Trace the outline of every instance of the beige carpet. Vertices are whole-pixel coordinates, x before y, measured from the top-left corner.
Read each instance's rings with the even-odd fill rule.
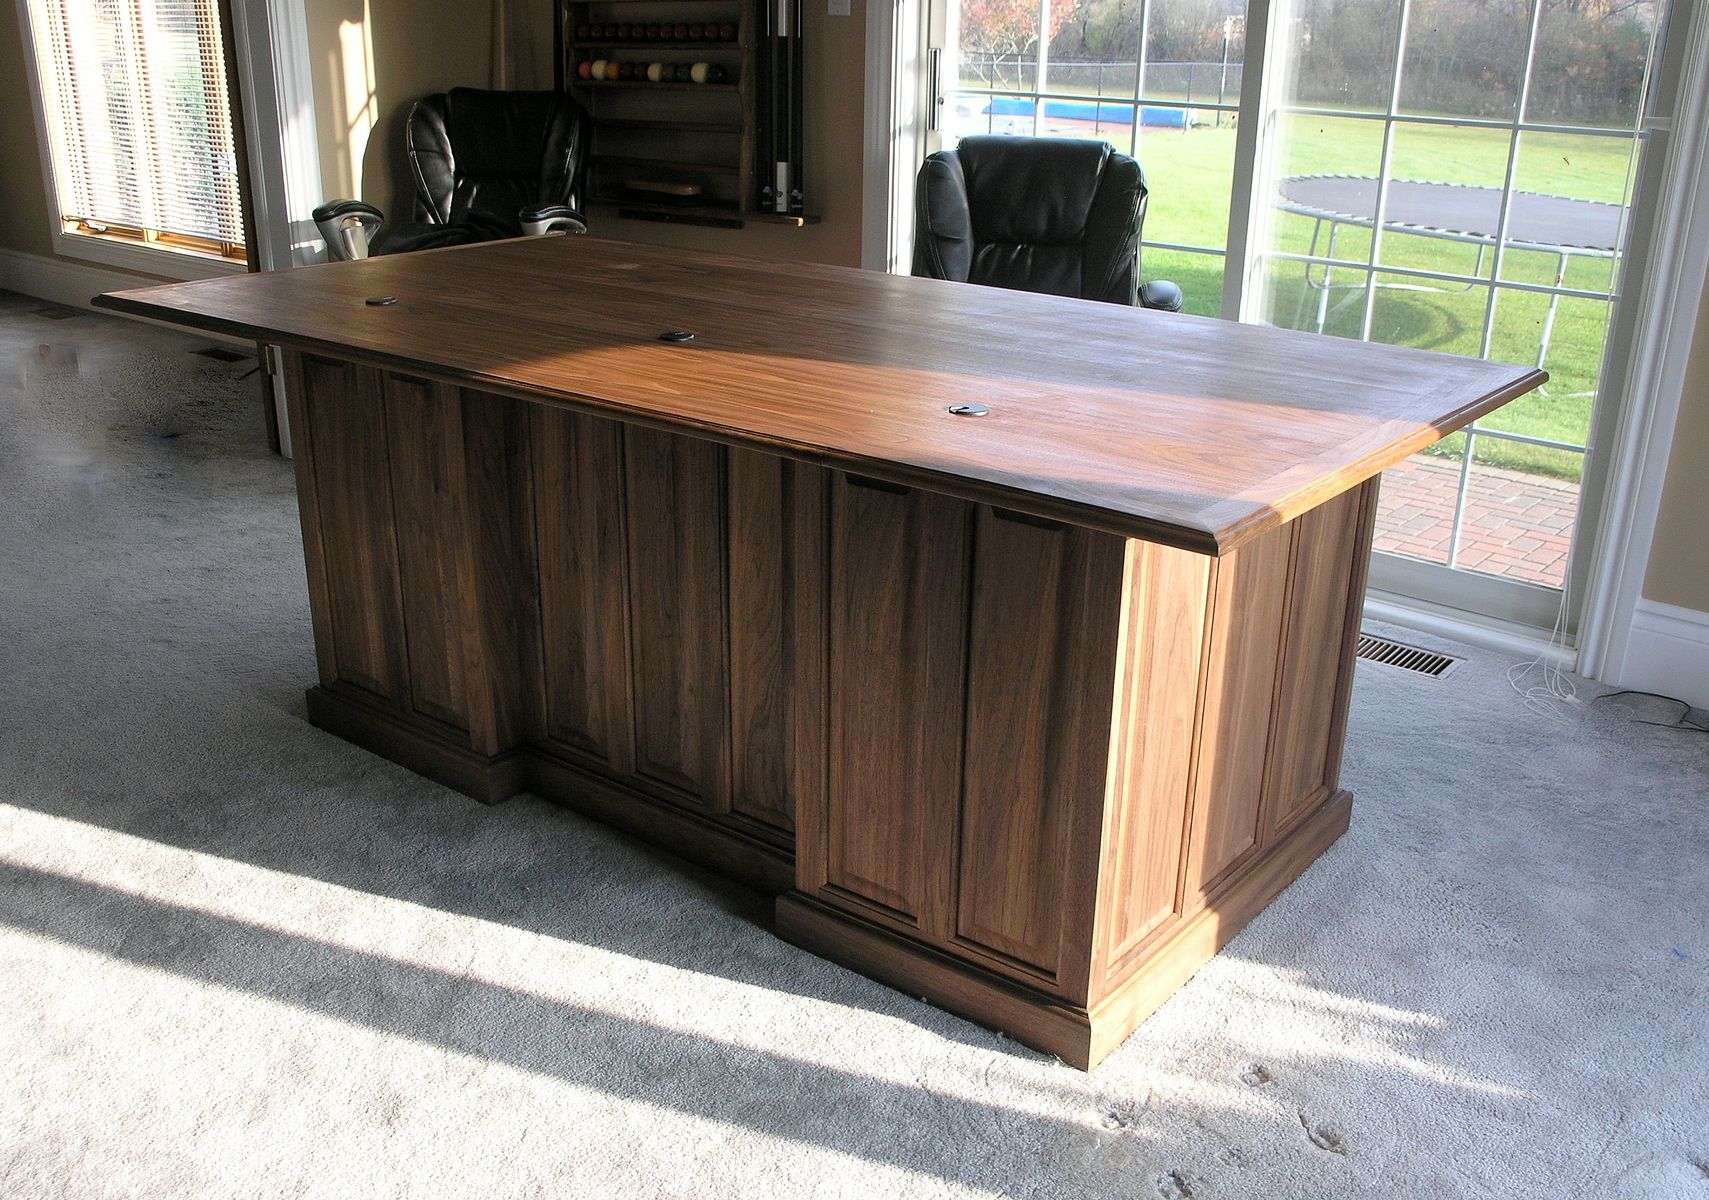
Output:
[[[1350,834],[1102,1067],[1088,1076],[776,941],[763,902],[531,797],[487,810],[308,727],[300,693],[314,675],[289,466],[265,453],[246,369],[191,356],[195,342],[97,316],[52,321],[15,296],[0,307],[0,1196],[1103,1197],[1709,1197],[1709,737],[1633,724],[1665,709],[1603,702],[1555,721],[1529,711],[1505,683],[1506,660],[1483,650],[1441,682],[1362,667],[1345,772],[1358,797]]]

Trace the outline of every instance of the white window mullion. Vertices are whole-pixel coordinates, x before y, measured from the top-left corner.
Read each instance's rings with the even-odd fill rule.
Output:
[[[1290,0],[1248,0],[1242,61],[1242,73],[1229,219],[1226,234],[1227,254],[1221,310],[1223,319],[1247,321],[1258,320],[1256,279],[1271,235],[1276,210],[1269,200],[1274,139],[1270,129],[1277,117],[1274,100],[1280,91],[1281,53],[1270,51],[1280,25],[1293,17]]]
[[[1393,145],[1396,129],[1394,118],[1399,111],[1404,72],[1405,53],[1411,14],[1411,0],[1401,0],[1396,32],[1393,59],[1394,70],[1385,117],[1374,207],[1368,270],[1366,274],[1364,304],[1361,322],[1361,341],[1370,339],[1376,293],[1376,274],[1382,243],[1392,164]]]
[[[1507,246],[1512,197],[1514,193],[1521,139],[1517,126],[1525,119],[1533,73],[1536,47],[1543,9],[1542,0],[1532,0],[1523,70],[1514,112],[1514,122],[1506,165],[1491,266],[1491,279],[1480,343],[1480,357],[1487,359],[1491,350],[1501,276]]]
[[[1139,153],[1140,134],[1142,125],[1148,63],[1148,37],[1151,12],[1151,0],[1140,0],[1138,40],[1135,67],[1133,118],[1130,128],[1130,155],[1141,162],[1142,170],[1144,164]]]
[[[1042,93],[1048,92],[1049,38],[1050,0],[1040,0],[1038,32],[1036,40],[1035,77],[1033,89],[1033,135],[1038,136],[1042,131],[1044,104]]]

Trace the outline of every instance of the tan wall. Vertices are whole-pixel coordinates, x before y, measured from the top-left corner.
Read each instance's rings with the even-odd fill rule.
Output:
[[[382,207],[387,213],[408,217],[411,198],[403,149],[403,128],[410,106],[421,95],[458,86],[486,86],[489,78],[491,4],[448,0],[304,0],[320,149],[322,188],[327,197],[357,197]]]
[[[1647,570],[1644,593],[1650,600],[1709,613],[1709,504],[1709,286],[1706,286],[1699,312],[1681,408],[1678,415],[1656,532]]]
[[[52,253],[47,192],[42,178],[33,105],[28,79],[20,15],[15,4],[0,4],[0,248],[44,256]]]

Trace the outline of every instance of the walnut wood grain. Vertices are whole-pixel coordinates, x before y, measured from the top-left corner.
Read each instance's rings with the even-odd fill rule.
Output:
[[[634,757],[631,718],[627,579],[624,552],[624,491],[622,485],[622,432],[615,423],[540,406],[528,406],[534,483],[533,519],[537,530],[539,572],[541,736],[624,774],[632,770]]]
[[[300,419],[294,441],[301,443],[299,471],[307,471],[305,512],[315,514],[311,573],[322,604],[316,626],[322,683],[356,687],[396,704],[408,704],[397,546],[389,473],[385,468],[389,455],[380,373],[371,369],[307,355],[292,365]]]
[[[1092,995],[1099,995],[1146,941],[1176,921],[1181,905],[1181,878],[1186,855],[1187,817],[1192,775],[1212,560],[1179,549],[1130,541],[1122,586],[1123,632],[1116,662],[1116,701],[1112,723],[1104,857],[1100,865],[1098,947],[1103,974]]]
[[[1295,545],[1288,595],[1281,674],[1263,802],[1266,843],[1333,793],[1331,741],[1344,665],[1350,672],[1349,627],[1358,614],[1348,598],[1355,590],[1355,567],[1368,546],[1362,491],[1355,488],[1294,523]]]
[[[748,264],[560,239],[335,268],[153,291],[114,304],[203,323],[265,320],[286,354],[319,684],[308,693],[311,721],[489,803],[527,786],[745,882],[777,892],[782,935],[1086,1066],[1107,1052],[1346,828],[1350,799],[1338,783],[1381,462],[1538,377],[1515,369],[922,281]],[[705,336],[687,349],[657,344],[652,327],[692,324]],[[352,309],[353,296],[397,285],[398,309]],[[993,404],[990,418],[954,419],[940,405],[963,397]]]
[[[395,503],[396,545],[410,701],[415,710],[465,732],[470,729],[468,652],[475,650],[465,635],[466,604],[472,587],[462,417],[458,389],[406,376],[387,373],[382,382],[388,438],[391,493]]]
[[[881,916],[942,939],[949,931],[952,877],[940,858],[952,842],[960,778],[961,706],[966,607],[967,508],[946,497],[839,474],[831,488],[828,660],[831,679],[826,843],[816,849],[803,875],[808,887],[871,906]]]
[[[1534,369],[1188,316],[840,268],[761,263],[727,256],[582,238],[526,239],[109,294],[96,301],[106,307],[219,332],[318,349],[352,359],[817,461],[961,497],[1218,554],[1310,509],[1547,379]],[[971,400],[990,406],[988,417],[951,417],[947,406]],[[694,342],[674,347],[657,339],[668,328],[694,331]],[[364,305],[375,294],[399,297],[392,307]]]
[[[1052,985],[1066,995],[1085,997],[1095,873],[1086,870],[1085,850],[1101,833],[1108,740],[1106,722],[1112,699],[1124,546],[1120,538],[981,506],[975,511],[967,642],[968,667],[958,847],[956,943],[997,957],[994,968]]]
[[[811,749],[801,746],[798,720],[822,729],[824,719],[822,611],[826,548],[824,533],[826,476],[820,469],[768,455],[737,450],[727,456],[729,575],[729,622],[731,757],[731,811],[785,836],[794,834],[797,791],[804,785],[797,761],[803,753],[817,763],[823,734],[811,733]]]
[[[1258,538],[1218,561],[1215,571],[1211,628],[1190,837],[1193,852],[1188,866],[1187,907],[1196,907],[1223,874],[1259,846],[1264,768],[1276,697],[1286,593],[1294,541],[1292,527],[1284,527]]]
[[[718,813],[729,810],[729,777],[723,451],[717,444],[632,428],[624,436],[624,472],[635,760],[635,771],[675,790],[683,801]]]
[[[462,503],[466,523],[462,546],[468,590],[464,602],[464,653],[469,672],[468,706],[471,749],[490,756],[505,753],[529,736],[536,725],[540,627],[537,545],[528,407],[462,391],[459,395],[463,441],[460,463],[465,480]]]

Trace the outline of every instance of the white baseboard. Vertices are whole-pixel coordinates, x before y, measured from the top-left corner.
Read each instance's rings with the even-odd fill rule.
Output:
[[[92,297],[103,292],[145,286],[155,280],[120,270],[58,257],[46,257],[0,248],[0,287],[69,307],[92,309]]]
[[[1372,588],[1367,591],[1362,611],[1367,618],[1417,630],[1450,640],[1494,650],[1526,661],[1536,659],[1568,671],[1575,669],[1578,652],[1572,645],[1551,642],[1547,632],[1531,626],[1510,622]]]
[[[1635,607],[1624,660],[1618,678],[1606,681],[1614,685],[1674,697],[1698,707],[1709,708],[1709,614],[1640,598]]]
[[[162,281],[151,277],[58,256],[46,257],[0,248],[0,288],[41,299],[64,306],[94,311],[93,297],[104,292],[148,286]],[[197,333],[196,337],[251,350],[253,344],[214,334]],[[148,321],[166,328],[177,328],[160,322]],[[126,315],[126,319],[147,320]]]

